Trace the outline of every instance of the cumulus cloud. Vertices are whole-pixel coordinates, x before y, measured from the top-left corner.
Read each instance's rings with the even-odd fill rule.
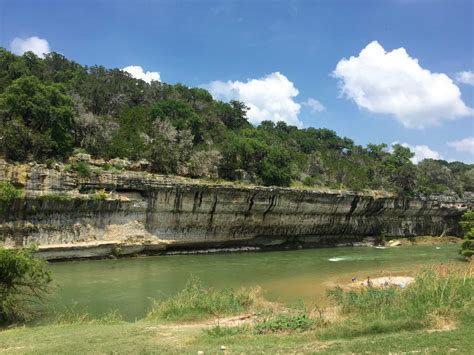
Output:
[[[49,42],[45,39],[40,38],[36,36],[27,38],[17,38],[19,37],[14,38],[10,44],[10,50],[14,53],[18,55],[22,55],[26,52],[30,51],[43,59],[44,55],[50,52]]]
[[[461,98],[460,90],[448,76],[442,73],[433,73],[421,67],[417,59],[410,57],[404,48],[400,48],[387,52],[376,40],[369,44],[356,56],[340,60],[332,75],[339,80],[341,88],[341,94],[352,100],[360,107],[375,113],[392,115],[406,127],[411,128],[423,128],[428,126],[437,125],[444,120],[451,120],[464,116],[472,115],[473,110],[465,105]]]
[[[456,81],[463,84],[474,86],[474,72],[472,71],[461,71],[463,72],[458,72],[456,75]]]
[[[160,81],[160,73],[158,72],[151,72],[149,71],[145,72],[143,68],[140,66],[136,66],[132,65],[124,68],[122,70],[129,73],[133,78],[140,79],[148,83],[152,81]]]
[[[304,105],[310,108],[311,112],[316,113],[324,111],[325,109],[324,105],[319,101],[313,98],[308,98],[308,100],[302,103]]]
[[[249,79],[245,82],[237,81],[213,81],[205,86],[215,98],[226,101],[233,100],[238,100],[244,102],[249,108],[247,115],[250,121],[254,124],[258,124],[266,119],[274,122],[283,121],[291,125],[302,127],[302,123],[298,118],[301,107],[302,106],[293,100],[299,93],[293,83],[285,76],[277,71],[264,77],[256,79]]]
[[[474,137],[468,137],[461,140],[457,140],[449,142],[448,141],[448,146],[452,147],[453,148],[457,151],[463,152],[467,152],[473,155],[474,155]]]
[[[408,148],[415,154],[413,158],[411,158],[411,160],[414,164],[418,164],[420,162],[425,159],[443,159],[442,155],[436,151],[433,150],[426,145],[412,145],[405,143],[392,142],[392,146],[398,143],[404,147]]]

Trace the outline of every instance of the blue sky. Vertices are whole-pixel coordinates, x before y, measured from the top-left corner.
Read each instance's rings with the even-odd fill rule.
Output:
[[[34,36],[47,41],[48,50],[56,51],[82,64],[122,68],[139,65],[145,71],[158,72],[162,81],[172,83],[180,82],[190,86],[205,86],[219,99],[240,99],[250,105],[253,123],[266,119],[280,119],[306,127],[326,127],[355,140],[357,144],[398,142],[409,144],[417,153],[417,157],[441,157],[448,160],[474,161],[474,11],[474,2],[469,0],[433,1],[424,0],[324,1],[189,1],[46,1],[0,0],[0,46],[18,51],[32,43],[27,40]]]

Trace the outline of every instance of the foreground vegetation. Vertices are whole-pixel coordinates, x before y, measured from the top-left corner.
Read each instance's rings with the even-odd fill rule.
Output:
[[[48,291],[48,287],[52,280],[49,272],[45,270],[45,261],[32,256],[35,251],[34,247],[19,249],[6,249],[0,247],[0,325],[14,321],[23,321],[30,318],[35,314],[31,305],[39,303]]]
[[[52,353],[61,352],[74,353],[89,352],[108,353],[112,352],[127,353],[147,352],[156,353],[195,353],[199,351],[216,354],[224,345],[230,353],[336,352],[372,352],[381,353],[410,351],[446,353],[452,351],[459,353],[469,353],[474,332],[473,291],[474,280],[471,267],[456,267],[443,265],[420,273],[413,284],[403,289],[396,287],[382,288],[348,289],[338,288],[328,291],[335,308],[321,309],[302,305],[293,309],[264,302],[256,293],[248,291],[216,290],[203,288],[197,279],[191,280],[183,291],[173,298],[155,303],[146,319],[130,323],[124,322],[116,312],[112,312],[99,319],[91,319],[88,315],[72,314],[48,320],[48,325],[16,327],[0,331],[0,350],[9,353],[33,352],[38,353]],[[227,316],[245,313],[249,315],[236,323],[229,323]]]
[[[464,238],[463,244],[462,244],[460,252],[465,258],[469,260],[473,258],[474,254],[474,211],[465,212],[461,218],[460,224],[463,232]]]
[[[413,154],[408,148],[395,144],[392,151],[384,144],[357,145],[350,138],[338,136],[334,131],[323,128],[298,129],[283,122],[264,121],[256,128],[247,121],[247,107],[241,102],[233,101],[226,103],[214,100],[208,92],[201,88],[189,88],[181,84],[171,85],[155,81],[148,83],[133,78],[127,73],[118,69],[107,69],[101,66],[84,67],[57,53],[48,53],[43,60],[30,52],[17,56],[0,47],[0,156],[11,161],[38,161],[53,166],[56,161],[66,161],[74,151],[86,153],[100,159],[125,158],[134,161],[147,160],[142,166],[152,172],[185,176],[244,181],[256,184],[287,186],[294,185],[299,186],[383,190],[404,194],[453,192],[460,194],[466,191],[474,191],[474,166],[468,164],[427,159],[415,166],[411,161]],[[67,166],[82,176],[86,176],[94,172],[86,164],[79,162]],[[109,169],[108,164],[104,163],[103,170]]]

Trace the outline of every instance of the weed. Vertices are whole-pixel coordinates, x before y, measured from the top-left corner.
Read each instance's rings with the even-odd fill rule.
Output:
[[[108,195],[108,194],[105,189],[102,189],[98,190],[93,194],[92,199],[96,201],[102,201],[106,199]]]

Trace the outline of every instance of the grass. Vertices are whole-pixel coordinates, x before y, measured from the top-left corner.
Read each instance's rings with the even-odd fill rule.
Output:
[[[402,322],[404,319],[411,328],[414,323],[424,322],[428,325],[433,317],[453,318],[473,306],[473,285],[472,268],[462,269],[453,266],[441,265],[436,268],[425,270],[416,277],[414,283],[405,289],[394,287],[380,289],[376,288],[363,288],[358,290],[344,291],[339,287],[328,291],[328,295],[341,309],[343,314],[349,316],[352,320],[360,320],[365,322],[382,321]]]
[[[62,202],[66,202],[73,201],[75,197],[63,194],[45,194],[47,195],[43,195],[37,196],[37,199],[43,201],[49,201]]]
[[[240,291],[235,291],[231,289],[217,290],[204,288],[199,279],[192,277],[188,282],[183,290],[173,297],[165,300],[155,300],[150,311],[147,316],[147,320],[186,321],[191,321],[223,317],[221,316],[240,314],[249,310],[254,303],[254,298],[252,292]]]

